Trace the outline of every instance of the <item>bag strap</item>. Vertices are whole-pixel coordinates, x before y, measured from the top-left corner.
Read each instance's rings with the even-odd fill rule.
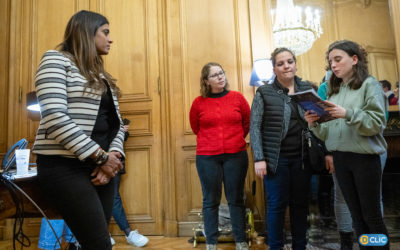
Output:
[[[294,110],[292,111],[296,113],[297,119],[303,129],[302,130],[301,139],[302,137],[301,149],[301,153],[302,161],[303,163],[305,158],[304,155],[305,152],[304,147],[306,142],[309,147],[312,145],[310,145],[311,141],[309,132],[308,127],[305,126],[303,119],[301,119],[299,112],[297,103],[290,102],[290,104]]]
[[[326,147],[325,144],[325,142],[316,137],[315,136],[307,126],[304,125],[303,121],[300,116],[298,112],[296,112],[297,116],[297,118],[299,122],[303,128],[302,135],[302,140],[303,142],[307,142],[309,147],[311,147],[311,137],[313,136],[321,142],[322,148],[324,152],[325,155],[329,154],[329,152]],[[303,152],[303,147],[302,150]]]
[[[299,113],[298,106],[298,104],[293,102],[290,102],[293,108],[297,110],[294,110],[294,111],[296,114],[298,122],[299,122],[303,129],[303,131],[308,130],[309,130],[307,126],[306,126],[304,121],[301,117]],[[296,104],[296,106],[292,105],[295,104]]]

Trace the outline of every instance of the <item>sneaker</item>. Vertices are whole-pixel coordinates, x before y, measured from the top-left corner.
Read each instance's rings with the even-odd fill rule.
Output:
[[[217,245],[215,244],[206,244],[206,250],[217,250]]]
[[[115,241],[111,236],[110,234],[110,238],[111,244],[113,247],[115,245]]]
[[[148,242],[149,241],[148,238],[140,234],[139,233],[137,230],[133,230],[135,231],[131,231],[128,237],[126,237],[128,243],[136,246],[139,247],[145,246]]]
[[[245,242],[239,242],[237,243],[236,244],[236,250],[249,250],[249,247],[247,243]]]

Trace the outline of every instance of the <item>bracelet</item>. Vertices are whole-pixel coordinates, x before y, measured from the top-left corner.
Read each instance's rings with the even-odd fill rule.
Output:
[[[108,161],[108,153],[103,150],[102,149],[99,153],[98,157],[96,153],[96,155],[95,164],[100,166],[104,164]]]
[[[97,159],[98,158],[101,151],[102,151],[101,147],[100,147],[97,149],[96,150],[94,154],[94,158]]]

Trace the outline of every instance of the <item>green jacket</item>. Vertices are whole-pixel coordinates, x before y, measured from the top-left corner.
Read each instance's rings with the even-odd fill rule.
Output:
[[[385,97],[381,85],[371,76],[365,80],[360,88],[356,90],[350,89],[347,84],[340,87],[339,93],[330,96],[327,100],[341,106],[346,109],[346,113],[345,118],[341,118],[326,122],[310,128],[316,136],[325,141],[326,146],[329,151],[334,151],[351,152],[365,154],[381,154],[385,152],[387,145],[383,135],[383,131],[386,125],[385,108]]]

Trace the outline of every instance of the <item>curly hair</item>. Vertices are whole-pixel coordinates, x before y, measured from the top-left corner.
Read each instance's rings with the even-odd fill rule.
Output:
[[[349,83],[349,87],[354,90],[359,89],[364,81],[369,75],[367,63],[368,63],[367,57],[367,53],[365,49],[355,42],[347,40],[338,40],[329,45],[328,51],[326,53],[326,59],[328,63],[327,69],[331,71],[331,66],[329,62],[329,54],[332,50],[337,49],[341,50],[348,54],[350,57],[357,56],[358,60],[357,64],[353,65],[352,70],[352,76],[353,80]],[[330,96],[339,92],[340,86],[342,79],[337,77],[335,74],[331,74],[329,81],[329,91],[326,95]]]
[[[205,64],[202,69],[201,71],[200,84],[200,93],[202,97],[209,97],[211,93],[211,89],[209,85],[208,85],[206,81],[208,80],[210,69],[213,66],[217,66],[221,68],[223,71],[223,67],[219,64],[214,62],[210,62],[206,64]],[[229,90],[229,84],[227,79],[225,79],[225,85],[224,89],[227,90]]]

